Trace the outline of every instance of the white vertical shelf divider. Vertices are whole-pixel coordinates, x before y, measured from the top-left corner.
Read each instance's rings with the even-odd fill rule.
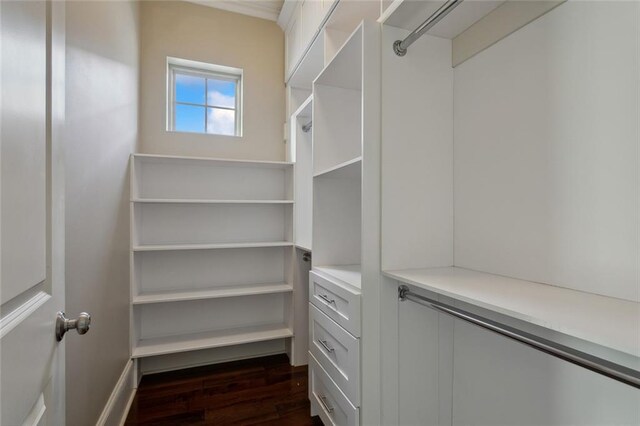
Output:
[[[294,312],[292,304],[294,289],[291,270],[293,239],[293,162],[251,161],[135,154],[131,158],[131,357],[139,358],[283,339],[283,350],[292,351]]]

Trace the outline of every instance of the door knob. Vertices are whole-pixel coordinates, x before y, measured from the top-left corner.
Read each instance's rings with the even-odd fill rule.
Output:
[[[88,332],[90,327],[91,319],[91,315],[85,312],[80,313],[77,319],[70,319],[66,318],[64,312],[61,311],[57,313],[56,326],[56,338],[58,342],[62,340],[64,336],[67,331],[75,329],[78,334],[82,335]]]

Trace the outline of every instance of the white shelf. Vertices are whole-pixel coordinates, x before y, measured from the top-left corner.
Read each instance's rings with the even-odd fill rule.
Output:
[[[254,242],[232,243],[197,244],[191,244],[143,245],[138,245],[133,247],[133,252],[165,251],[192,250],[206,250],[219,249],[242,248],[258,248],[281,247],[290,247],[295,244],[291,242],[282,241],[280,242]]]
[[[145,293],[134,296],[132,303],[135,305],[184,301],[209,299],[270,294],[293,292],[293,285],[285,283],[264,283],[263,284],[231,285],[207,289],[186,291],[172,291],[154,292]]]
[[[253,167],[276,168],[281,168],[285,169],[294,166],[292,162],[269,161],[259,160],[249,160],[227,159],[218,158],[198,157],[182,156],[162,155],[140,154],[132,154],[134,158],[147,162],[193,162],[202,162],[211,165],[242,167]]]
[[[485,0],[481,1],[464,1],[426,33],[436,36],[449,39],[454,38],[502,4],[506,0]],[[432,1],[395,0],[384,12],[377,21],[379,22],[394,27],[412,31],[418,27],[430,16],[446,2],[444,0]]]
[[[292,330],[284,324],[266,325],[216,331],[189,334],[140,340],[132,351],[132,357],[137,358],[190,351],[243,344],[255,342],[272,340],[292,337]]]
[[[300,106],[292,115],[297,118],[311,118],[312,116],[312,111],[313,95],[310,95]]]
[[[130,201],[136,203],[161,204],[294,204],[294,200],[227,200],[205,199],[172,199],[150,198],[135,198]]]
[[[454,267],[389,271],[384,271],[385,276],[483,308],[612,349],[636,356],[640,356],[640,303],[573,290]]]
[[[291,74],[286,79],[290,87],[300,89],[311,90],[313,80],[323,68],[324,64],[324,38],[322,33],[319,34],[308,47],[306,52],[304,52],[299,61],[293,69]]]
[[[361,265],[357,264],[358,265],[343,265],[319,266],[314,266],[314,270],[324,274],[328,275],[354,287],[360,289],[361,287]]]
[[[361,179],[361,170],[362,156],[360,156],[314,174],[314,177],[319,177],[323,176],[335,178],[350,178]]]
[[[329,63],[323,68],[321,72],[314,81],[314,84],[324,85],[359,91],[362,90],[362,26],[359,26],[348,38]]]

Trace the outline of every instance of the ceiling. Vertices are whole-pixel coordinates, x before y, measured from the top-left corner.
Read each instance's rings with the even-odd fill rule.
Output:
[[[276,21],[281,11],[284,0],[185,0],[189,2],[233,12],[269,20]]]

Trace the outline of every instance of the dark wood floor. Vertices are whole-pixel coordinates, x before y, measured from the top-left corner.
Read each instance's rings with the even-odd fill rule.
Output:
[[[311,418],[307,390],[307,367],[291,367],[285,354],[267,357],[144,376],[134,400],[126,422],[126,426],[141,425],[224,425],[323,426],[318,417]]]

